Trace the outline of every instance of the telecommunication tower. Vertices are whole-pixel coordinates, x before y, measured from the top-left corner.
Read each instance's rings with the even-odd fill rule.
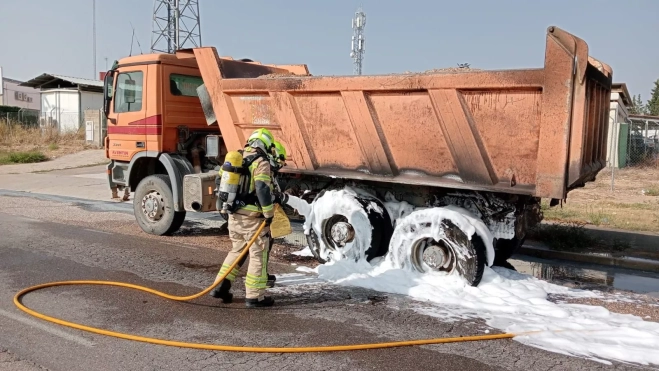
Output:
[[[178,50],[186,48],[201,47],[201,38],[199,0],[154,0],[151,46],[151,52],[174,53]]]
[[[356,12],[354,17],[352,20],[352,24],[353,34],[351,42],[351,51],[350,55],[353,60],[354,68],[354,74],[358,75],[362,75],[362,70],[363,56],[365,51],[364,44],[364,31],[366,23],[366,16],[361,7]]]

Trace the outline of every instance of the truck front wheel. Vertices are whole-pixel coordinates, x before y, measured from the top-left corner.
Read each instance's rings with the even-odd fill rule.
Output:
[[[168,235],[178,230],[181,226],[185,218],[185,211],[177,212],[174,209],[174,202],[170,178],[166,175],[158,174],[146,177],[137,186],[133,203],[136,220],[138,224],[144,232],[155,235]]]

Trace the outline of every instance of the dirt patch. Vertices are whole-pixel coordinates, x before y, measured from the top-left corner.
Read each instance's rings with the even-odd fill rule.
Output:
[[[659,298],[655,298],[637,295],[633,302],[623,301],[614,301],[590,298],[577,298],[557,297],[551,301],[564,303],[597,306],[601,306],[612,312],[622,314],[631,314],[642,318],[647,321],[659,322]]]
[[[546,220],[550,221],[579,222],[593,225],[633,231],[659,232],[659,167],[647,167],[643,168],[631,168],[614,170],[614,191],[611,190],[611,174],[610,169],[602,170],[596,181],[588,183],[584,188],[571,191],[568,195],[567,202],[560,206],[549,208],[548,202],[543,202],[542,208]]]
[[[311,267],[315,267],[319,265],[319,262],[313,257],[302,256],[294,255],[293,253],[301,250],[304,247],[283,243],[279,243],[275,239],[275,244],[271,252],[271,259],[275,259],[281,262],[285,262],[294,264],[303,265]]]

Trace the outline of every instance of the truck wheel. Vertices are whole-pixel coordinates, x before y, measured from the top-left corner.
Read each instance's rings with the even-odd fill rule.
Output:
[[[333,255],[338,252],[341,256],[358,260],[364,257],[368,261],[386,254],[393,229],[390,218],[382,202],[375,198],[361,195],[357,197],[343,197],[338,201],[335,193],[331,195],[323,191],[315,198],[314,203],[321,203],[329,201],[346,204],[354,210],[360,209],[364,211],[365,215],[360,212],[349,212],[347,208],[336,207],[332,212],[312,216],[312,224],[307,239],[311,252],[318,261],[323,264],[334,259]],[[368,244],[368,246],[360,247],[361,243]]]
[[[137,186],[133,203],[134,209],[134,214],[139,225],[144,232],[155,235],[168,235],[178,230],[181,226],[185,218],[185,211],[181,212],[175,212],[170,178],[166,175],[158,174],[146,177]]]
[[[442,272],[448,274],[459,274],[470,286],[478,286],[482,278],[486,261],[486,248],[482,239],[475,233],[470,240],[466,234],[449,219],[432,218],[427,220],[408,216],[399,221],[392,237],[392,248],[397,250],[391,258],[398,261],[403,268],[410,268],[421,273],[432,272]]]

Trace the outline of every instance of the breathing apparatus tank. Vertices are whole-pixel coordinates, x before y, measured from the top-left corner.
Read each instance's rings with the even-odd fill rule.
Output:
[[[242,154],[237,151],[231,151],[226,154],[225,161],[221,168],[221,178],[219,188],[219,197],[222,202],[222,207],[219,213],[226,214],[233,205],[240,187],[243,158]]]

